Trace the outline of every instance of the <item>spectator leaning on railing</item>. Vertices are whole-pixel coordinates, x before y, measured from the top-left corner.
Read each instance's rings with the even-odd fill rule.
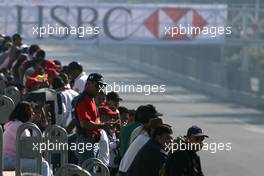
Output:
[[[191,147],[184,147],[184,150],[180,148],[176,151],[169,155],[168,160],[167,159],[165,166],[164,164],[163,172],[162,176],[189,176],[193,175],[198,176],[202,176],[204,175],[202,171],[201,165],[200,158],[197,154],[198,151],[202,149],[204,139],[208,137],[207,135],[203,133],[203,131],[200,127],[196,126],[192,126],[188,129],[187,134],[188,135],[183,137],[179,137],[174,141],[178,146],[182,145],[186,145]]]
[[[103,79],[103,76],[97,73],[93,73],[88,76],[84,91],[80,94],[77,100],[75,107],[75,115],[77,128],[77,132],[78,134],[76,143],[78,144],[81,143],[85,144],[89,143],[93,146],[95,145],[94,144],[99,142],[100,138],[100,129],[106,128],[106,124],[102,123],[99,122],[99,119],[94,98],[97,94],[99,90],[100,85],[102,85],[106,84]],[[81,165],[86,159],[93,158],[94,156],[94,151],[93,149],[91,150],[87,150],[83,153],[79,151],[75,152],[76,156],[79,160],[79,164]]]
[[[141,108],[143,107],[141,106],[139,106],[136,111],[134,121],[129,124],[125,126],[121,127],[120,132],[120,153],[121,157],[123,157],[125,153],[129,146],[129,143],[131,134],[133,131],[135,129],[141,125],[139,117],[139,113]]]
[[[168,143],[171,141],[172,137],[171,138],[172,131],[171,127],[168,125],[163,124],[154,129],[153,135],[149,141],[145,144],[137,154],[133,162],[128,170],[127,176],[159,176],[159,170],[161,169],[167,158],[167,155],[165,151],[164,151],[166,143]]]
[[[150,120],[150,126],[149,130],[144,132],[144,133],[139,135],[132,143],[128,148],[125,154],[122,159],[119,167],[119,171],[120,175],[125,175],[130,167],[135,158],[137,154],[140,150],[150,139],[150,138],[157,127],[161,126],[163,123],[161,118],[154,118]]]

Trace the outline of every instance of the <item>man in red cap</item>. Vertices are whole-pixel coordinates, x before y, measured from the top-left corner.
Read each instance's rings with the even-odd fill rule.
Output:
[[[103,107],[105,107],[113,111],[113,112],[117,112],[118,115],[119,113],[118,109],[119,107],[119,102],[123,100],[118,94],[119,93],[113,92],[109,92],[106,96],[106,102],[101,104],[99,107],[99,109]]]
[[[118,149],[119,140],[117,136],[119,136],[119,134],[121,123],[119,111],[115,108],[114,104],[116,104],[116,102],[111,102],[114,100],[109,100],[112,99],[112,98],[119,102],[119,99],[115,99],[114,97],[120,97],[115,93],[110,96],[113,96],[109,99],[109,94],[107,101],[98,108],[98,110],[100,117],[100,121],[104,122],[108,122],[113,124],[110,129],[101,130],[101,137],[99,143],[99,147],[98,158],[104,162],[109,168],[111,175],[113,175],[117,172],[118,168],[118,163],[115,161],[118,156],[118,152],[119,148]]]
[[[121,123],[119,109],[118,111],[119,106],[119,102],[123,100],[118,94],[118,93],[111,91],[113,92],[109,92],[106,96],[106,102],[101,104],[99,107],[99,116],[101,117],[106,114],[102,114],[103,111],[107,111],[109,119],[110,117],[112,122],[116,124],[115,126],[116,130],[115,130],[113,135],[119,138]]]

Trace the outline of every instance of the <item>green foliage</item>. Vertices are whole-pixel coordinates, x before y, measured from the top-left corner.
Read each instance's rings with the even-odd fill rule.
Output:
[[[251,45],[249,49],[250,53],[249,55],[250,61],[250,69],[256,73],[259,74],[264,74],[264,47],[252,46]]]
[[[225,64],[228,66],[229,66],[237,68],[237,69],[241,67],[241,59],[242,61],[241,57],[241,53],[235,53],[229,57],[228,56],[225,60]]]
[[[248,49],[249,65],[249,71],[254,73],[257,74],[264,75],[264,47],[262,46],[250,45]],[[242,48],[240,48],[240,51],[236,52],[234,52],[227,57],[226,57],[225,62],[226,66],[231,66],[233,69],[234,67],[238,69],[241,68],[242,64],[243,54],[244,54]]]

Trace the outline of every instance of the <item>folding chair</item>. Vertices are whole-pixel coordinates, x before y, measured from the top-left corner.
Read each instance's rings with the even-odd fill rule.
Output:
[[[89,172],[83,169],[77,165],[73,164],[66,164],[64,165],[60,168],[58,170],[55,174],[55,176],[92,176]]]
[[[3,174],[3,130],[1,124],[0,126],[0,176],[4,175]]]
[[[4,94],[12,99],[15,105],[19,103],[17,102],[20,102],[21,98],[21,94],[19,90],[16,86],[10,86],[4,89]]]
[[[0,124],[3,124],[7,122],[9,117],[9,116],[15,107],[15,105],[12,99],[9,97],[5,95],[0,95],[0,109],[1,115],[0,120]]]
[[[110,172],[107,166],[100,160],[96,158],[91,158],[86,160],[85,160],[82,165],[82,168],[88,171],[94,176],[110,176]]]
[[[46,150],[48,151],[44,152],[44,156],[47,162],[51,165],[52,163],[52,154],[60,154],[60,164],[61,166],[67,163],[68,163],[68,140],[67,133],[65,129],[57,125],[52,125],[51,127],[47,128],[44,132],[44,141],[46,144],[50,143],[54,145],[54,150]]]
[[[96,158],[91,158],[86,160],[85,160],[82,165],[83,168],[86,168],[87,166],[92,164],[96,162],[103,163],[100,159]]]
[[[25,158],[28,159],[32,159],[36,160],[36,173],[41,175],[42,167],[42,154],[39,150],[39,148],[37,149],[35,149],[33,144],[40,144],[43,142],[42,138],[42,134],[40,130],[35,124],[31,123],[28,122],[23,124],[17,129],[16,138],[16,176],[21,176],[21,162],[20,160]],[[24,137],[22,136],[23,132],[27,129],[31,130],[31,131],[33,135],[30,137]]]

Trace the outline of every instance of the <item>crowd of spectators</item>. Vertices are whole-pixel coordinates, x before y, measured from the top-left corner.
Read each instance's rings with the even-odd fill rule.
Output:
[[[107,95],[101,88],[106,85],[104,78],[100,73],[93,73],[87,74],[80,63],[74,61],[67,65],[63,65],[59,60],[51,59],[47,59],[45,50],[35,43],[29,46],[23,43],[23,38],[18,34],[14,34],[12,37],[8,36],[0,35],[0,81],[1,91],[11,86],[18,92],[19,100],[15,102],[16,106],[9,115],[9,119],[2,124],[4,128],[3,144],[4,166],[4,170],[15,170],[16,146],[16,132],[18,127],[23,123],[30,122],[37,124],[42,131],[54,124],[58,125],[66,129],[69,142],[98,144],[98,150],[88,150],[81,152],[77,150],[73,152],[69,150],[69,158],[68,162],[81,166],[84,161],[90,158],[97,158],[103,162],[109,169],[112,175],[145,176],[203,176],[199,157],[196,153],[198,150],[193,149],[174,152],[164,150],[168,144],[173,142],[171,125],[164,123],[163,114],[158,112],[153,104],[141,105],[136,110],[120,105],[123,100],[117,92],[109,92]],[[199,127],[193,126],[188,129],[187,135],[180,140],[186,143],[193,143],[201,145],[206,136]],[[31,172],[34,167],[34,161],[27,158],[22,161],[22,167],[24,171]],[[52,175],[54,170],[43,158],[42,167],[42,175]],[[45,99],[41,100],[40,96],[32,98],[39,93],[47,94],[49,91],[54,98],[54,104]],[[25,131],[25,136],[32,135],[30,131]],[[56,158],[52,167],[56,166]]]

